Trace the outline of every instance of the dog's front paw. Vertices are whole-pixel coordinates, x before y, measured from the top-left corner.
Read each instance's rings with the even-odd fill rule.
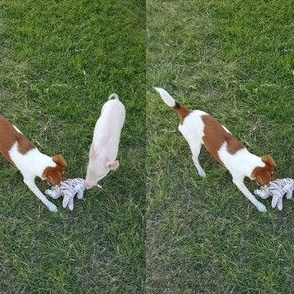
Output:
[[[58,212],[58,210],[57,206],[52,203],[51,203],[46,207],[48,208],[50,212]]]
[[[259,212],[267,212],[266,206],[261,203],[260,203],[256,206]]]
[[[201,177],[206,177],[206,174],[204,170],[198,170],[198,175]]]

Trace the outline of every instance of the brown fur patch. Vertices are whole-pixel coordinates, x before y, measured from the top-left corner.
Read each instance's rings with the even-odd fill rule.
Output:
[[[63,176],[61,172],[55,167],[48,167],[43,171],[42,178],[46,180],[53,186],[59,185],[63,178]]]
[[[265,155],[261,157],[261,159],[263,162],[271,167],[274,167],[272,168],[276,167],[276,165],[273,159],[270,155]]]
[[[218,152],[223,143],[227,141],[227,150],[230,154],[234,154],[240,149],[244,148],[243,144],[236,139],[233,135],[226,131],[218,121],[211,116],[206,114],[202,116],[202,120],[204,124],[204,128],[203,133],[204,131],[203,141],[205,146],[210,153],[217,161],[221,162],[219,157]]]
[[[177,113],[179,117],[180,121],[181,125],[182,124],[184,120],[191,112],[192,111],[188,109],[181,106],[179,103],[175,102],[175,106],[173,108]]]
[[[9,161],[12,162],[10,157],[9,155],[9,151],[14,143],[17,141],[19,145],[18,149],[21,154],[24,154],[35,147],[33,143],[28,140],[23,134],[19,133],[7,119],[0,115],[0,151],[3,156]]]
[[[18,147],[18,151],[22,154],[25,154],[30,150],[36,147],[35,146],[35,145],[26,138],[21,134],[19,135],[21,136],[17,139],[18,145],[19,143]]]
[[[54,167],[46,167],[42,174],[42,178],[46,180],[53,186],[59,185],[62,180],[64,180],[65,171],[66,163],[62,156],[60,155],[56,155],[52,157],[52,159],[56,164],[56,166]]]
[[[276,165],[273,159],[270,155],[264,155],[266,156],[262,156],[261,159],[265,164],[265,166],[263,167],[258,167],[254,168],[251,174],[251,178],[254,180],[255,180],[262,186],[268,185],[273,179],[274,173],[274,169]]]
[[[67,165],[63,157],[61,156],[63,155],[56,155],[52,157],[52,159],[55,163],[63,168],[65,168]]]

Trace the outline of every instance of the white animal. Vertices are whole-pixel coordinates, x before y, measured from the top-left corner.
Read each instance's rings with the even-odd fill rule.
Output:
[[[277,207],[280,212],[283,208],[283,197],[286,195],[287,200],[292,198],[292,196],[294,188],[294,179],[290,178],[285,178],[281,179],[277,179],[271,182],[270,182],[269,186],[260,188],[255,190],[254,193],[256,195],[263,199],[265,199],[272,196],[272,200],[271,205],[273,208]]]
[[[64,176],[66,164],[65,161],[61,155],[57,155],[50,157],[42,153],[21,133],[19,129],[12,125],[7,119],[0,115],[0,151],[5,158],[19,169],[23,176],[23,181],[29,188],[51,212],[57,212],[57,207],[47,199],[45,195],[39,190],[35,183],[35,178],[38,177],[49,182],[53,186],[59,185]]]
[[[96,123],[92,143],[90,148],[86,179],[86,188],[90,189],[108,174],[109,172],[117,169],[120,161],[116,160],[118,153],[121,131],[125,118],[125,107],[120,101],[117,94],[111,94],[109,97],[107,102],[102,106],[101,114]]]
[[[203,178],[206,174],[199,162],[198,157],[203,143],[213,157],[229,170],[232,176],[233,182],[238,188],[260,212],[265,212],[266,208],[262,203],[257,200],[254,196],[247,188],[244,183],[244,178],[248,177],[252,180],[256,180],[261,186],[265,186],[269,184],[272,179],[275,163],[271,156],[267,155],[260,157],[251,153],[223,126],[215,119],[211,116],[203,111],[186,109],[180,105],[170,96],[168,92],[161,88],[155,88],[165,103],[176,111],[180,119],[179,130],[187,141],[192,152],[192,159],[199,175]]]

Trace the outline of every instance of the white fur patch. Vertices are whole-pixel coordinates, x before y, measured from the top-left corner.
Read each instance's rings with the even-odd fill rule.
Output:
[[[9,151],[9,155],[11,159],[19,170],[20,170],[23,175],[27,177],[29,175],[32,177],[39,176],[40,178],[43,172],[46,167],[52,167],[56,166],[56,164],[52,159],[52,158],[48,156],[43,154],[36,148],[34,148],[30,150],[24,154],[21,154],[18,150],[18,142],[15,142]]]
[[[187,141],[191,147],[190,143],[191,145],[197,144],[203,144],[203,142],[202,138],[204,134],[203,132],[204,130],[204,124],[202,119],[202,115],[208,114],[204,112],[199,110],[194,110],[186,117],[182,124],[179,125],[178,128],[181,133]]]
[[[233,176],[240,176],[244,177],[246,176],[250,178],[252,171],[259,166],[264,168],[265,164],[261,159],[261,158],[255,155],[250,153],[245,147],[241,149],[239,149],[236,153],[232,154],[230,154],[227,150],[227,142],[224,142],[218,152],[219,157],[228,170],[230,171]]]

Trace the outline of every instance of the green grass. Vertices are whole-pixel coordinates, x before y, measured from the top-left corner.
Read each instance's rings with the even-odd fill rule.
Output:
[[[145,1],[89,1],[85,0],[71,1],[0,1],[0,113],[6,116],[28,137],[35,142],[43,153],[50,155],[62,153],[68,163],[67,176],[71,178],[85,176],[89,148],[92,138],[93,129],[103,104],[111,92],[116,92],[126,107],[127,115],[122,134],[119,154],[120,168],[102,181],[103,191],[87,190],[83,201],[76,201],[73,213],[62,208],[60,200],[56,200],[59,210],[56,214],[50,213],[24,185],[20,173],[11,165],[0,159],[0,289],[1,293],[140,293],[144,292],[145,269],[144,222],[145,200],[145,8]],[[37,184],[43,192],[47,185],[38,179]]]
[[[294,126],[293,105],[294,31],[292,1],[169,1],[161,2],[149,0],[147,6],[147,190],[147,293],[251,293],[294,293],[293,273],[294,269],[293,255],[294,251],[293,234],[294,217],[292,200],[284,202],[284,210],[280,212],[271,208],[269,200],[263,201],[269,210],[261,215],[231,182],[230,174],[212,159],[203,148],[199,159],[208,175],[201,180],[197,175],[191,159],[191,153],[186,142],[177,130],[178,118],[162,101],[151,87],[158,86],[164,87],[181,103],[193,109],[203,109],[218,119],[238,138],[246,143],[250,151],[259,155],[271,153],[277,164],[276,177],[294,177],[293,130]],[[256,187],[253,182],[245,181],[251,191]]]

